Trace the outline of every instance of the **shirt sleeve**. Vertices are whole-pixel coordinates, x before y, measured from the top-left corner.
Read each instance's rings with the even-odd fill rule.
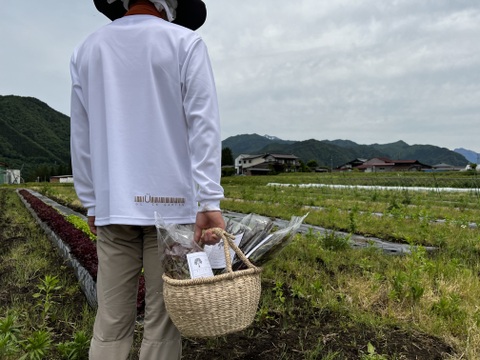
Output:
[[[95,196],[92,178],[92,170],[90,152],[90,134],[88,117],[84,102],[76,61],[76,52],[71,57],[70,70],[72,82],[71,97],[71,142],[70,140],[72,166],[75,190],[79,199],[87,210],[87,215],[91,216],[95,216]]]
[[[182,89],[185,113],[187,121],[191,164],[193,172],[193,178],[197,185],[196,200],[199,204],[201,211],[220,210],[220,200],[224,197],[222,188],[220,184],[221,172],[221,140],[219,112],[215,84],[211,65],[206,46],[202,40],[198,39],[191,47],[182,70]]]

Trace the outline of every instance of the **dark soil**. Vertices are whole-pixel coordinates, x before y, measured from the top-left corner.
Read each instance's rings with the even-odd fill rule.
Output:
[[[454,354],[454,349],[440,339],[415,331],[394,327],[375,328],[354,321],[346,314],[323,309],[312,309],[301,299],[289,296],[289,308],[297,309],[291,313],[269,313],[246,330],[215,339],[184,339],[183,360],[224,360],[268,360],[291,359],[321,359],[330,354],[336,353],[329,359],[361,359],[366,353],[369,342],[373,345],[377,354],[385,355],[390,359],[407,359],[438,360],[445,359]],[[0,289],[0,307],[8,309],[12,293],[21,294],[34,302],[33,294],[38,291],[36,284],[25,288],[20,288],[13,283]],[[11,224],[2,217],[3,213],[0,208],[0,254],[6,254],[15,243],[27,241],[24,236],[5,238],[5,233],[13,234]],[[51,327],[56,336],[55,341],[65,341],[63,323],[51,323]],[[80,310],[85,302],[85,298],[79,293],[77,296],[66,298],[62,301],[77,302]],[[63,261],[53,251],[51,254],[52,266],[64,267]],[[16,265],[4,262],[0,268],[0,278]],[[270,284],[264,282],[262,292],[275,291]],[[135,342],[137,348],[141,337],[140,327]],[[136,359],[134,354],[131,359]],[[39,273],[39,277],[45,276]],[[284,294],[288,294],[287,288]]]
[[[303,300],[290,297],[290,301],[297,304],[296,309],[292,314],[269,313],[266,320],[253,324],[248,330],[226,336],[215,341],[202,339],[186,339],[184,346],[184,355],[182,359],[191,360],[198,359],[272,360],[285,359],[321,359],[328,354],[336,354],[335,359],[359,359],[364,355],[368,353],[367,348],[369,342],[373,345],[377,354],[387,355],[389,359],[406,359],[439,360],[447,358],[455,352],[451,347],[439,339],[414,331],[409,331],[396,327],[374,328],[355,322],[346,315],[326,310],[312,310],[304,311],[308,306]],[[269,284],[264,284],[263,291],[274,291]]]

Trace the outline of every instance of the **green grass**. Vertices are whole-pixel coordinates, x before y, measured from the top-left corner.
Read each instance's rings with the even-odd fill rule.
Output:
[[[265,186],[270,182],[298,184],[335,182],[368,185],[394,185],[394,179],[354,174],[350,177],[344,175],[325,177],[314,175],[292,175],[276,177],[238,177],[223,179],[227,199],[222,204],[223,209],[247,213],[251,212],[287,219],[291,216],[311,212],[305,222],[329,229],[374,236],[387,240],[418,245],[431,245],[439,247],[435,253],[428,253],[420,246],[410,254],[403,256],[389,256],[374,248],[355,250],[347,247],[332,234],[321,235],[311,233],[300,237],[265,267],[264,278],[269,278],[282,289],[286,287],[294,294],[306,299],[312,308],[323,309],[327,308],[344,311],[361,323],[374,324],[380,328],[388,324],[399,324],[440,337],[463,352],[465,358],[475,359],[480,357],[480,310],[478,306],[480,287],[478,276],[480,269],[479,253],[480,235],[479,228],[471,228],[468,224],[480,222],[480,201],[477,188],[470,193],[420,192],[406,189],[401,191]],[[417,179],[413,175],[407,180],[412,184],[434,187],[440,183],[450,186],[459,181],[463,184],[473,178],[432,177],[424,174]],[[284,296],[279,289],[277,296],[261,304],[265,308],[287,311]],[[371,352],[364,358],[374,358],[375,353]],[[407,181],[401,173],[403,184]],[[367,178],[372,184],[364,183]]]
[[[79,345],[80,340],[90,337],[94,316],[94,310],[89,308],[77,281],[73,274],[60,259],[55,249],[42,230],[36,223],[13,190],[0,189],[1,214],[0,219],[0,289],[0,358],[5,360],[14,359],[63,359],[61,346],[71,352],[76,347],[77,354],[84,356],[76,359],[85,359],[88,344],[83,340],[83,346]]]
[[[314,319],[319,314],[332,312],[345,319],[337,331],[355,328],[377,329],[376,338],[386,337],[382,332],[387,328],[399,328],[411,333],[419,332],[437,337],[457,349],[458,359],[480,359],[480,282],[480,228],[470,227],[471,223],[480,223],[480,202],[477,175],[462,173],[449,174],[370,174],[292,174],[277,176],[223,178],[226,198],[222,203],[222,209],[288,219],[293,215],[310,213],[305,222],[332,230],[323,235],[313,232],[296,236],[293,242],[264,267],[263,281],[272,287],[263,293],[256,321],[267,321],[275,314],[295,314],[299,312]],[[400,191],[320,188],[282,187],[266,186],[272,182],[294,184],[319,183],[365,185],[429,186],[433,189],[439,186],[458,187],[474,184],[471,193],[421,192],[405,189]],[[412,253],[400,256],[391,256],[372,246],[364,249],[354,249],[349,246],[348,238],[339,237],[333,230],[341,230],[349,233],[374,236],[387,240],[414,245]],[[74,203],[78,202],[72,186],[50,186],[44,186],[50,195]],[[320,343],[302,351],[312,359],[321,354],[326,359],[342,359],[341,354],[327,349]],[[362,349],[362,359],[386,359],[377,343]],[[36,275],[26,269],[24,274],[18,274],[20,283]],[[20,258],[26,253],[20,246],[12,256]],[[436,252],[426,252],[425,245],[437,246]],[[304,304],[300,310],[296,308],[299,300]],[[402,358],[393,354],[389,359]],[[288,329],[290,323],[280,324]],[[36,231],[33,225],[29,231]],[[299,349],[303,342],[299,339]]]

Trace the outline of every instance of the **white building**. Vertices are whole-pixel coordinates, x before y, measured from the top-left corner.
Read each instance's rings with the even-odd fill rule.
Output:
[[[236,175],[256,175],[283,172],[297,172],[300,168],[300,163],[299,158],[294,155],[288,154],[271,154],[253,155],[241,154],[235,160]]]
[[[72,183],[74,182],[73,175],[60,175],[56,176],[51,176],[50,178],[50,182],[53,183]]]

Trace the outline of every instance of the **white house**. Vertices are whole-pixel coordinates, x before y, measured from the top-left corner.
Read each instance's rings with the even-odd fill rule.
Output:
[[[23,182],[23,180],[21,177],[21,170],[19,169],[9,169],[7,164],[4,163],[0,163],[0,184],[19,184]]]
[[[299,158],[294,155],[288,154],[270,154],[255,155],[241,154],[235,160],[236,175],[256,175],[280,172],[297,172],[300,168],[300,163]]]

